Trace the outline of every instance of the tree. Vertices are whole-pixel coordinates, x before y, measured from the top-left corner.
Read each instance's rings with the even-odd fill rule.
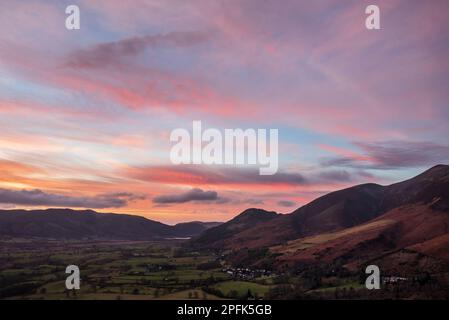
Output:
[[[236,299],[238,298],[238,291],[234,290],[231,290],[229,293],[229,298]]]

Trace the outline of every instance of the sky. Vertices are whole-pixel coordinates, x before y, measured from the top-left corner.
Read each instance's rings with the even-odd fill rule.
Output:
[[[185,221],[226,221],[247,208],[254,207],[288,213],[325,193],[362,183],[390,184],[413,176],[436,164],[449,162],[449,23],[449,2],[445,0],[418,1],[410,0],[279,1],[273,0],[137,0],[130,2],[114,0],[28,0],[18,1],[2,0],[0,6],[0,209],[63,207],[140,215],[170,224]],[[175,165],[170,162],[170,133],[177,128],[191,129],[193,120],[199,120],[205,128],[279,129],[279,171],[273,176],[261,176],[254,167],[243,165]],[[80,6],[81,30],[67,30],[65,7],[73,4]],[[365,8],[371,4],[379,5],[381,30],[367,30]]]

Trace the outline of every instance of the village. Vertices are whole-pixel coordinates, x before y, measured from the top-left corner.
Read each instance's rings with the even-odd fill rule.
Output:
[[[264,277],[269,277],[274,275],[271,271],[263,269],[259,269],[239,268],[234,268],[230,267],[228,268],[224,268],[223,267],[222,272],[226,273],[236,279],[243,280],[252,280],[256,278]]]

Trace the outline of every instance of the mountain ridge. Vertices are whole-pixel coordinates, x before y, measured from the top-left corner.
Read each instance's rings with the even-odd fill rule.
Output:
[[[15,237],[67,239],[155,240],[174,238],[192,238],[187,245],[199,249],[235,250],[265,248],[275,248],[273,252],[283,252],[282,257],[277,260],[288,264],[309,259],[312,255],[320,256],[326,248],[315,245],[292,254],[291,248],[303,243],[301,239],[331,239],[325,243],[328,247],[335,246],[336,255],[351,252],[362,252],[365,245],[377,254],[387,248],[387,243],[394,243],[390,247],[410,246],[433,252],[441,252],[439,241],[424,238],[410,230],[415,224],[420,224],[421,232],[446,241],[445,232],[449,232],[449,219],[445,214],[449,209],[449,165],[437,165],[412,178],[386,186],[369,183],[354,186],[326,194],[295,210],[288,214],[283,214],[256,208],[247,209],[227,222],[223,223],[213,222],[209,223],[194,221],[171,226],[139,216],[110,213],[100,213],[90,210],[55,209],[39,210],[0,210],[0,237]],[[433,224],[425,218],[438,220],[439,225]],[[283,250],[279,251],[278,245],[284,246]],[[366,234],[357,231],[362,228]],[[405,212],[413,212],[408,217]],[[424,218],[419,217],[420,212]],[[345,240],[346,244],[339,242]]]
[[[418,244],[421,238],[416,234],[404,232],[401,228],[410,228],[410,222],[422,223],[415,211],[420,209],[426,217],[440,217],[440,224],[449,224],[449,215],[434,215],[435,212],[449,212],[449,165],[437,165],[412,178],[386,186],[371,183],[358,185],[326,194],[295,210],[289,214],[278,215],[268,221],[257,222],[245,229],[213,242],[213,238],[203,239],[206,234],[214,234],[215,228],[210,229],[189,241],[192,246],[219,249],[245,250],[249,249],[266,248],[284,244],[294,240],[323,235],[330,235],[375,221],[385,219],[384,215],[395,222],[390,225],[386,224],[376,227],[380,234],[372,233],[373,239],[364,238],[358,234],[361,241],[381,241],[389,241],[401,243],[402,236],[413,237]],[[401,208],[415,213],[408,222]],[[423,225],[423,232],[431,233],[433,225],[429,223]],[[441,235],[445,231],[434,227],[438,230],[433,236]],[[227,223],[230,229],[232,222],[235,218]],[[383,250],[386,246],[376,243]],[[413,241],[409,241],[407,245],[412,245]],[[308,250],[302,250],[303,255]]]
[[[69,239],[81,239],[85,238],[94,239],[129,240],[155,240],[168,238],[185,237],[191,237],[219,223],[214,222],[210,223],[204,222],[188,222],[171,226],[139,216],[126,214],[106,213],[101,213],[91,210],[83,210],[61,209],[50,208],[43,210],[0,210],[0,237],[11,237]]]

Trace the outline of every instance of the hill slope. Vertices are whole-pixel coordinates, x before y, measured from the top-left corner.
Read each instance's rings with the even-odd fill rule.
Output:
[[[251,208],[246,210],[236,217],[231,220],[216,227],[211,228],[203,233],[192,242],[195,246],[204,247],[209,247],[212,246],[218,247],[230,245],[226,242],[229,240],[234,240],[239,234],[243,233],[247,230],[252,230],[255,226],[278,219],[281,216],[274,212],[270,212],[260,209]]]
[[[15,237],[28,238],[32,237],[62,239],[78,239],[89,238],[96,239],[133,240],[151,240],[175,237],[188,237],[196,235],[210,227],[210,224],[197,222],[187,223],[181,225],[171,226],[138,216],[121,214],[105,213],[99,213],[90,210],[78,211],[67,209],[48,209],[46,210],[35,210],[31,211],[21,210],[0,210],[0,237]],[[212,226],[216,226],[215,222]]]
[[[300,263],[330,262],[339,259],[350,265],[354,260],[365,261],[401,248],[410,248],[424,253],[441,254],[449,233],[449,166],[438,165],[411,179],[388,186],[382,186],[374,184],[365,184],[330,193],[317,199],[287,215],[275,215],[267,221],[255,221],[246,228],[238,229],[231,233],[214,232],[220,230],[213,228],[206,232],[215,236],[204,241],[204,234],[192,240],[194,244],[214,248],[239,250],[247,248],[268,248],[270,252],[277,256],[275,265],[294,265]],[[239,216],[227,223],[227,228],[239,220]],[[440,254],[442,259],[448,255]]]

